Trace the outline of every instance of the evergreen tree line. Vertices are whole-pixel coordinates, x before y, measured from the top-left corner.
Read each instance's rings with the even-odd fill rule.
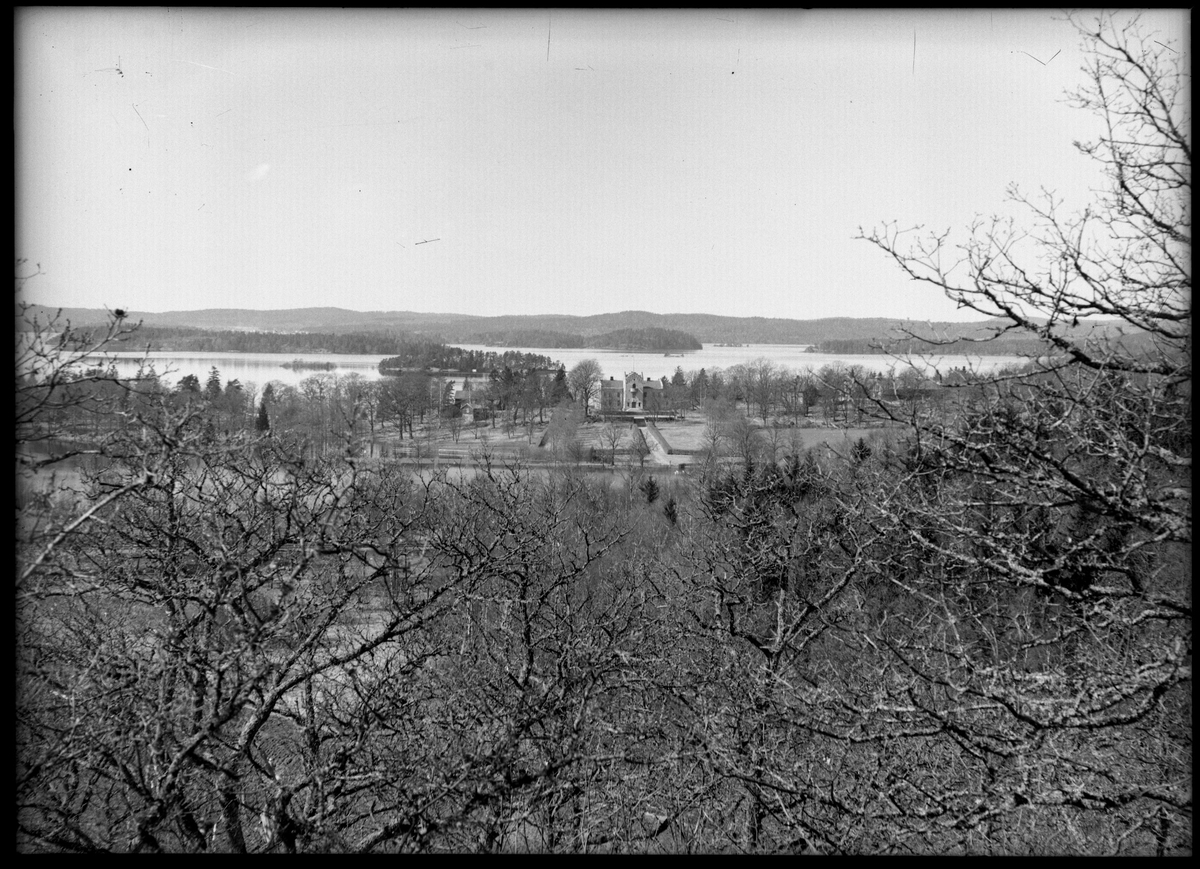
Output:
[[[548,356],[511,350],[498,351],[486,350],[474,350],[451,346],[432,340],[406,340],[400,344],[397,355],[381,360],[378,367],[383,374],[397,370],[435,368],[448,371],[463,372],[486,372],[495,368],[514,367],[525,369],[532,368],[550,369],[559,365]]]
[[[190,328],[141,325],[136,333],[136,339],[126,342],[142,349],[148,347],[153,351],[234,352],[239,353],[302,353],[325,352],[350,355],[366,355],[395,353],[408,342],[427,340],[397,332],[276,332],[229,330],[206,330]]]

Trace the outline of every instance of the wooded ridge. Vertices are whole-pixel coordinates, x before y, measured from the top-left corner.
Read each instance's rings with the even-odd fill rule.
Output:
[[[872,347],[910,334],[940,340],[982,340],[998,330],[996,319],[964,323],[914,321],[892,318],[832,318],[804,320],[757,317],[733,317],[705,314],[657,314],[641,310],[580,317],[554,314],[486,317],[467,315],[406,312],[362,312],[326,307],[275,310],[221,309],[161,312],[128,312],[129,321],[144,323],[138,339],[162,340],[162,349],[201,349],[224,349],[236,352],[277,352],[258,345],[262,339],[248,337],[257,333],[285,333],[288,339],[278,353],[312,349],[312,333],[339,334],[364,333],[358,345],[372,348],[334,351],[351,353],[396,352],[392,344],[377,350],[368,335],[393,333],[457,343],[557,348],[592,347],[599,349],[654,349],[666,351],[697,349],[691,342],[825,345],[829,352],[848,352],[834,348],[833,342],[854,342],[857,352],[873,352]],[[78,328],[106,322],[106,309],[62,308],[62,316]],[[1065,331],[1076,339],[1094,332],[1110,333],[1115,327],[1109,322],[1099,322],[1072,327]],[[201,330],[246,334],[245,339],[228,338],[229,347],[219,347]],[[159,327],[193,330],[193,337],[175,347],[184,337],[176,332],[169,347],[165,335],[152,331]],[[59,309],[35,305],[33,309],[45,320]]]

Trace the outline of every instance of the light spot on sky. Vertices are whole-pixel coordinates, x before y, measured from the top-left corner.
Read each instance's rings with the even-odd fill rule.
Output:
[[[246,173],[245,178],[247,182],[256,182],[260,181],[266,177],[270,170],[270,164],[263,163]]]

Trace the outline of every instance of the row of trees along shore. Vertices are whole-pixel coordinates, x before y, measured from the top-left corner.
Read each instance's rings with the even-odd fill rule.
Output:
[[[915,239],[889,225],[862,236],[911,276],[1054,347],[1037,366],[975,380],[958,401],[919,411],[864,389],[870,413],[906,426],[854,446],[663,479],[532,468],[483,453],[471,471],[421,473],[329,449],[300,454],[286,437],[220,421],[250,406],[220,376],[182,392],[77,364],[130,334],[122,311],[90,337],[44,321],[17,345],[16,841],[19,852],[343,852],[1188,854],[1192,852],[1190,285],[1190,128],[1185,55],[1109,14],[1077,21],[1091,65],[1074,103],[1102,119],[1100,138],[1079,147],[1108,173],[1108,191],[1080,218],[1061,214],[1053,201],[1030,200],[1031,225],[977,224],[961,245],[971,272],[961,285],[939,270],[949,238]],[[1102,341],[1077,342],[1043,326],[1095,314],[1118,319],[1152,336],[1152,353]],[[51,473],[77,478],[70,490],[39,484]]]

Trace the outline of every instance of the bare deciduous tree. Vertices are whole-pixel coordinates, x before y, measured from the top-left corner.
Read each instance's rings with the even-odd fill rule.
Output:
[[[577,402],[584,408],[585,418],[588,414],[593,400],[596,395],[602,373],[601,365],[594,359],[584,359],[574,365],[567,375],[567,383]]]
[[[1184,566],[1191,541],[1190,439],[1190,121],[1186,56],[1107,12],[1095,21],[1074,19],[1086,46],[1088,83],[1071,98],[1102,121],[1101,138],[1077,147],[1101,165],[1109,190],[1081,215],[1065,215],[1053,194],[1011,196],[1029,210],[1029,226],[1001,220],[977,223],[956,248],[947,234],[913,242],[893,226],[865,236],[910,274],[980,313],[1001,318],[1000,332],[1025,331],[1043,340],[1046,354],[1017,373],[960,378],[943,413],[921,424],[893,498],[874,500],[874,522],[894,543],[885,571],[890,583],[924,605],[890,613],[886,626],[873,631],[872,648],[889,651],[875,672],[892,674],[891,684],[865,708],[900,728],[955,733],[951,755],[971,770],[968,789],[911,805],[921,813],[952,813],[964,836],[955,847],[1010,851],[1031,834],[1049,850],[1100,852],[1190,850],[1190,741],[1184,719],[1190,683],[1190,587]]]
[[[617,450],[627,433],[627,428],[624,424],[608,422],[604,425],[601,430],[599,435],[601,443],[607,446],[610,458],[610,464],[615,466],[615,462]]]

